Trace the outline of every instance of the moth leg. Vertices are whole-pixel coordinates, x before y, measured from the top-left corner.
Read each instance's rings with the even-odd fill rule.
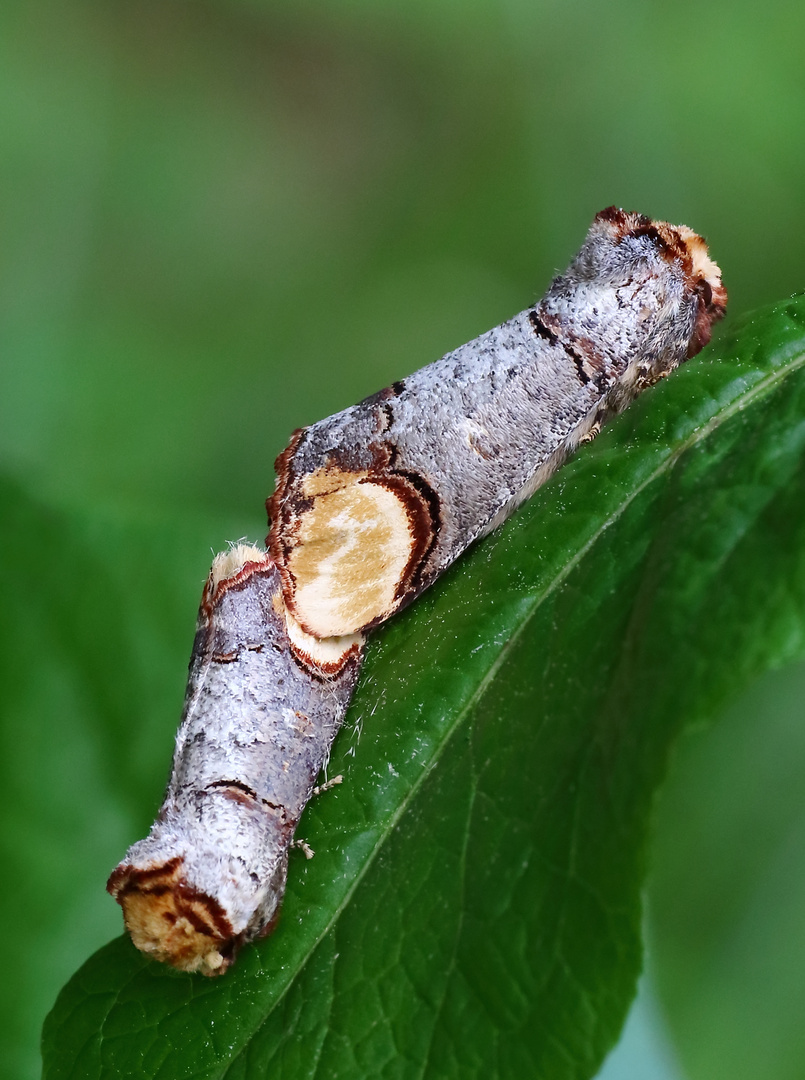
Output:
[[[601,428],[601,422],[597,420],[592,426],[587,433],[582,436],[579,440],[579,445],[583,445],[594,440],[600,432]]]
[[[295,839],[290,842],[289,849],[297,849],[302,851],[306,859],[309,860],[313,858],[315,853],[308,843],[301,839]]]
[[[312,789],[311,796],[318,796],[343,782],[343,775],[340,774],[324,782],[322,785],[316,786]]]
[[[320,795],[343,782],[343,775],[340,774],[313,788],[311,793],[311,797]],[[306,841],[299,839],[293,839],[288,848],[293,849],[301,850],[308,860],[314,857],[314,851]]]

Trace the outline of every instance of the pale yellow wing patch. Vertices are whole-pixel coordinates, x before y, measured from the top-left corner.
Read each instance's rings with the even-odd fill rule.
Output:
[[[303,489],[305,496],[312,497],[310,506],[300,513],[295,534],[287,550],[286,567],[294,582],[292,609],[297,620],[310,634],[324,638],[351,634],[388,615],[396,606],[398,588],[411,561],[416,544],[409,511],[400,491],[362,475],[328,471],[327,475],[315,474],[305,479]]]
[[[356,652],[364,642],[362,634],[352,634],[344,636],[319,638],[306,633],[292,616],[284,609],[285,626],[292,648],[298,659],[307,666],[311,666],[326,675],[336,674],[341,671],[350,656]]]

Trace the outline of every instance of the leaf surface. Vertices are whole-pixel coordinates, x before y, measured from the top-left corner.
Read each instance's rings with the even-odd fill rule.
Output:
[[[420,601],[375,636],[358,693],[329,765],[346,783],[310,805],[299,830],[318,853],[311,863],[294,858],[280,927],[270,939],[244,951],[234,970],[219,981],[179,974],[143,959],[123,937],[102,948],[69,981],[45,1024],[45,1077],[257,1078],[262,1077],[591,1077],[619,1033],[641,967],[641,896],[652,802],[676,736],[685,725],[708,716],[762,669],[802,654],[805,617],[805,300],[798,298],[759,314],[713,354],[704,354],[632,406],[504,527],[464,558]]]

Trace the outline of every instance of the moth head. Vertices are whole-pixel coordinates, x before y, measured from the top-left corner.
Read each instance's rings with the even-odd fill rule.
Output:
[[[710,257],[705,240],[688,227],[650,219],[644,215],[610,206],[596,215],[584,248],[589,251],[590,269],[601,278],[609,279],[614,286],[629,280],[650,282],[654,289],[667,297],[667,303],[690,317],[690,337],[686,359],[698,353],[710,340],[713,324],[725,315],[728,294],[722,282],[720,268]]]
[[[681,260],[686,274],[686,282],[689,292],[696,300],[696,312],[694,329],[688,352],[689,359],[709,343],[713,324],[725,315],[727,302],[727,292],[722,282],[720,268],[709,256],[707,245],[703,238],[685,226],[679,226],[674,229],[677,237],[677,244],[683,246],[685,254]]]

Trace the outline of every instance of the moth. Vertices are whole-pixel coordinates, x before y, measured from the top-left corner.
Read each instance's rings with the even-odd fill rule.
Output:
[[[414,600],[471,544],[494,529],[611,417],[708,343],[713,323],[725,313],[727,294],[703,239],[689,229],[611,207],[597,214],[580,251],[537,304],[430,365],[342,412],[296,432],[276,463],[277,487],[269,501],[268,552],[245,544],[216,557],[202,597],[184,710],[166,798],[148,837],[132,845],[106,886],[123,907],[125,923],[137,948],[180,969],[215,975],[227,969],[244,943],[269,933],[279,916],[295,829],[346,712],[358,676],[366,633]]]

